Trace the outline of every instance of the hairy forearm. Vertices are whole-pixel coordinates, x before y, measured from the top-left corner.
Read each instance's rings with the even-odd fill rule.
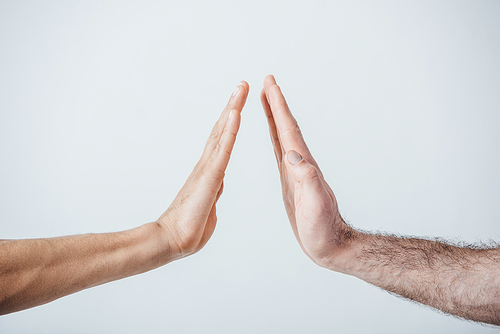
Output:
[[[8,240],[0,242],[0,314],[6,314],[46,303],[66,295],[91,287],[144,272],[165,264],[173,259],[169,252],[168,245],[163,239],[163,230],[157,223],[150,223],[131,230],[113,233],[79,235],[44,239]]]
[[[439,241],[376,235],[360,234],[352,248],[351,264],[345,272],[391,292],[457,316],[476,321],[500,325],[500,250],[475,247],[457,247]]]

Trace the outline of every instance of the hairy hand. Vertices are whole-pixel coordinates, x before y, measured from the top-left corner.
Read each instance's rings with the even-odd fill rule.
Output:
[[[205,245],[213,233],[216,225],[216,204],[223,191],[223,180],[240,124],[240,113],[245,103],[249,88],[247,82],[241,82],[237,87],[214,127],[207,142],[202,156],[182,188],[168,209],[157,221],[166,231],[166,238],[169,243],[170,252],[169,257],[173,259],[184,257],[197,252]]]
[[[267,76],[264,81],[264,88],[261,94],[261,101],[268,121],[270,133],[281,177],[283,198],[288,217],[296,237],[304,252],[316,263],[322,266],[341,271],[347,260],[343,255],[353,239],[357,237],[357,232],[345,223],[339,213],[336,199],[333,192],[325,180],[316,162],[312,156],[303,138],[297,122],[292,115],[283,95],[273,76]]]

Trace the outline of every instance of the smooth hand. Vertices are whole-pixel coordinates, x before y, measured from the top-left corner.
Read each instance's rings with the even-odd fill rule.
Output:
[[[357,232],[345,223],[339,213],[336,199],[333,192],[325,180],[316,162],[312,156],[303,138],[297,122],[292,115],[283,95],[273,76],[267,76],[264,82],[264,88],[261,94],[261,101],[268,121],[271,139],[274,149],[281,178],[283,198],[288,217],[296,237],[303,250],[315,263],[328,268],[341,271],[346,264],[347,260],[346,252],[348,252],[351,241],[356,238]]]
[[[195,253],[205,245],[213,233],[216,225],[216,204],[223,191],[223,181],[225,173],[240,124],[240,113],[245,103],[249,88],[247,82],[241,82],[237,87],[214,127],[207,142],[202,156],[182,188],[168,209],[157,221],[165,230],[168,242],[169,254],[170,259],[177,259]]]

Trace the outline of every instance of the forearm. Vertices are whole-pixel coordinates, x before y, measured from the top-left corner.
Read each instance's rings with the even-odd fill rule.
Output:
[[[0,314],[4,314],[17,311],[49,302],[61,297],[87,288],[148,271],[165,264],[173,259],[166,241],[162,227],[155,223],[150,223],[131,230],[113,233],[79,235],[44,239],[11,240],[0,242]]]
[[[480,249],[456,247],[439,242],[412,238],[402,238],[387,236],[360,234],[350,249],[350,263],[343,271],[384,289],[410,299],[433,307],[454,315],[476,321],[500,325],[500,254],[498,249]]]

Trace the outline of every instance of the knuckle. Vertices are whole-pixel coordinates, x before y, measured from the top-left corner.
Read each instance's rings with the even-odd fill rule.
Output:
[[[197,185],[204,186],[210,185],[215,183],[216,184],[222,181],[225,175],[225,170],[218,168],[211,167],[207,165],[194,180],[194,181]],[[216,190],[218,191],[218,187]]]
[[[231,150],[228,148],[227,147],[223,147],[222,149],[225,154],[229,156],[231,155]]]
[[[197,186],[200,186],[204,184],[205,183],[204,181],[205,171],[203,170],[193,179],[193,183]]]
[[[212,179],[217,182],[219,182],[224,178],[225,174],[225,170],[219,167],[214,167],[216,168],[205,169],[202,174],[204,179],[206,180],[210,180]]]
[[[210,161],[213,162],[215,161],[216,157],[217,156],[222,153],[224,154],[231,155],[231,151],[224,145],[220,144],[222,143],[217,143],[213,151],[214,154],[211,157]]]
[[[213,154],[208,158],[207,164],[203,169],[201,174],[204,175],[206,175],[207,171],[208,170],[215,164],[216,156],[217,155]]]
[[[294,123],[294,124],[290,126],[285,128],[282,132],[284,134],[290,133],[297,134],[301,134],[301,130],[297,122]]]
[[[210,134],[210,138],[214,139],[218,137],[220,133],[220,132],[216,126],[215,128],[213,128]]]
[[[294,125],[292,126],[291,131],[293,131],[297,133],[300,133],[301,131],[299,124],[295,121],[294,120]]]
[[[319,174],[317,170],[314,166],[310,165],[306,167],[303,172],[302,175],[303,178],[312,179],[319,177]]]
[[[222,145],[219,143],[218,142],[213,151],[216,154],[220,153],[222,150]]]

